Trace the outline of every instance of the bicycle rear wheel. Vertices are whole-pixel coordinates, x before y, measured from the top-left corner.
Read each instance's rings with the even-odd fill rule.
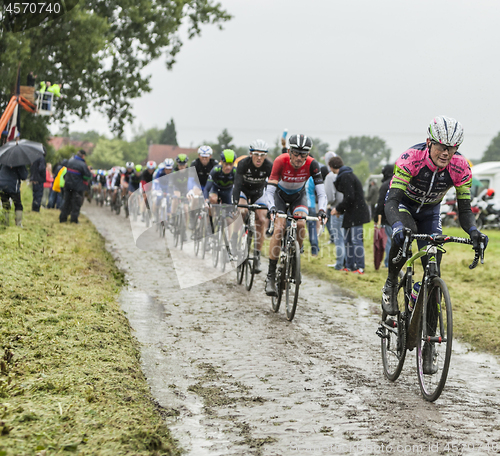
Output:
[[[292,321],[294,317],[297,305],[299,293],[299,289],[301,280],[300,267],[300,247],[298,241],[295,241],[293,245],[289,247],[290,250],[288,255],[289,261],[287,265],[287,271],[285,279],[286,305],[286,315],[288,320]]]
[[[200,239],[202,251],[201,254],[201,258],[204,260],[207,249],[209,240],[207,226],[207,218],[205,214],[201,217],[201,232],[200,230],[201,241]]]
[[[389,316],[383,311],[381,325],[377,334],[381,337],[381,352],[383,364],[384,374],[388,380],[393,381],[397,380],[402,370],[407,352],[406,345],[406,317],[404,311],[406,307],[406,302],[408,298],[405,293],[406,281],[406,275],[400,278],[398,285],[398,298],[399,312],[397,316]]]
[[[212,236],[213,241],[212,250],[212,263],[214,268],[216,268],[218,263],[219,257],[219,252],[220,246],[219,241],[220,233],[216,230],[220,230],[220,226],[216,227],[214,227],[214,232]]]
[[[179,226],[180,234],[180,249],[182,250],[186,235],[186,229],[184,217],[184,213],[182,210],[179,216],[180,218]]]
[[[441,278],[435,277],[429,285],[428,291],[424,301],[427,311],[426,321],[422,321],[419,341],[417,345],[417,371],[420,388],[423,396],[426,400],[432,402],[438,399],[446,383],[452,351],[453,330],[451,300],[446,284]],[[431,360],[431,370],[426,373],[424,367],[424,363],[429,356]]]
[[[180,214],[178,214],[173,217],[173,222],[174,226],[173,228],[174,242],[174,246],[177,247],[179,243],[180,235]]]

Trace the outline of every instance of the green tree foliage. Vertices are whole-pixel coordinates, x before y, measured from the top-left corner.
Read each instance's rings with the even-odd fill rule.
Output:
[[[220,154],[224,149],[231,149],[235,150],[236,146],[232,142],[233,138],[225,128],[217,138],[217,143],[209,144],[212,148],[217,158]]]
[[[160,144],[160,137],[163,131],[155,127],[151,128],[145,131],[142,126],[139,126],[138,130],[134,132],[134,136],[133,141],[138,141],[144,139],[147,145],[154,144]]]
[[[179,146],[177,141],[175,124],[173,118],[167,124],[165,129],[163,131],[160,136],[160,144],[171,145]]]
[[[328,143],[324,142],[319,138],[312,138],[313,143],[313,147],[311,148],[310,155],[316,159],[317,160],[321,160],[322,158],[326,153],[329,149],[329,147],[330,147]]]
[[[84,132],[72,132],[67,136],[69,136],[71,140],[94,143],[92,144],[96,145],[101,138],[105,139],[105,136],[100,134],[96,131],[94,130],[90,130],[92,131]]]
[[[22,84],[26,82],[26,75],[31,71],[38,75],[38,81],[44,80],[63,84],[61,93],[65,97],[56,99],[55,119],[64,120],[70,113],[84,119],[92,108],[107,114],[111,130],[118,135],[122,134],[125,123],[132,120],[131,101],[150,91],[149,76],[143,70],[152,60],[164,57],[167,68],[171,68],[182,45],[179,30],[181,23],[190,38],[201,34],[201,24],[217,24],[221,29],[221,24],[232,17],[219,5],[211,0],[82,0],[72,9],[61,17],[24,31],[13,33],[0,28],[0,110],[4,111],[15,85],[18,63],[22,64]]]
[[[69,159],[79,151],[75,146],[67,145],[60,148],[59,150],[55,151],[53,147],[48,150],[46,158],[46,162],[51,163],[53,167],[64,159]]]
[[[363,183],[367,180],[367,179],[371,173],[370,171],[369,164],[367,160],[362,160],[362,161],[358,163],[352,167],[354,174],[358,177],[362,184]]]
[[[484,153],[481,162],[494,161],[500,161],[500,132],[499,132],[496,137],[493,138],[485,152]]]
[[[108,140],[103,138],[99,140],[96,146],[87,161],[94,169],[108,169],[114,166],[124,166],[125,161],[123,152],[125,147],[126,142],[119,139]]]
[[[143,138],[130,142],[125,141],[117,138],[113,139],[100,138],[97,143],[92,153],[87,160],[91,166],[97,169],[108,169],[114,166],[125,166],[126,162],[131,161],[136,164],[140,163],[146,159],[148,151],[148,146],[144,137]]]
[[[345,164],[354,168],[354,166],[364,161],[368,162],[369,171],[373,172],[381,163],[386,162],[390,159],[391,150],[386,145],[385,141],[378,137],[360,136],[355,137],[350,137],[346,140],[341,141],[335,152],[342,158]]]

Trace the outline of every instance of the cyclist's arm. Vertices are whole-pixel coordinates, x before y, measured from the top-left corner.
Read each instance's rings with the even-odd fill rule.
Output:
[[[386,217],[388,222],[391,226],[396,222],[401,221],[399,210],[399,204],[404,194],[404,190],[400,188],[396,188],[391,186],[388,191],[384,209]]]
[[[240,194],[243,181],[243,177],[242,173],[239,172],[239,168],[238,167],[236,174],[233,186],[233,191],[232,195],[233,203],[236,204],[239,202]]]
[[[276,180],[269,180],[267,184],[265,195],[265,198],[266,204],[269,210],[273,208],[275,205],[275,193],[278,185],[278,181]]]
[[[212,177],[212,175],[210,174],[205,187],[203,191],[203,194],[206,201],[209,197],[210,191],[212,188],[214,183]]]
[[[476,228],[476,220],[474,215],[471,210],[471,192],[472,176],[473,175],[469,174],[470,178],[462,185],[455,186],[456,192],[458,211],[459,219],[461,227],[469,234],[472,227]]]

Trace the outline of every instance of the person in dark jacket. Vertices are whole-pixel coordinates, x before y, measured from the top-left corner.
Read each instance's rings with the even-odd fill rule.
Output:
[[[32,212],[40,212],[40,208],[43,195],[44,184],[46,180],[46,176],[45,147],[44,150],[44,155],[33,162],[30,169],[31,173],[30,180],[32,187],[33,194],[32,207]]]
[[[60,220],[61,223],[67,222],[68,215],[71,215],[70,222],[74,223],[78,223],[78,219],[81,207],[83,203],[84,193],[88,187],[88,183],[91,179],[91,173],[85,161],[86,151],[81,149],[74,157],[70,159],[67,165],[67,171],[65,175],[64,196],[64,201],[61,209]]]
[[[22,227],[22,221],[23,207],[20,192],[21,180],[24,180],[28,178],[28,171],[25,165],[13,167],[5,165],[0,165],[0,197],[2,204],[4,215],[4,221],[5,225],[9,226],[9,215],[11,206],[10,199],[13,201],[15,209],[15,217],[16,225]]]
[[[365,266],[363,235],[363,224],[370,222],[369,210],[365,200],[362,184],[350,167],[344,166],[343,161],[338,155],[330,159],[329,165],[332,170],[338,176],[334,184],[337,190],[345,195],[343,200],[332,209],[331,216],[337,216],[337,214],[344,214],[344,218],[342,226],[345,230],[346,256],[346,268],[343,270],[354,272],[363,275]]]
[[[385,267],[388,267],[389,252],[391,247],[392,229],[386,218],[384,208],[385,204],[385,200],[394,171],[394,164],[386,164],[382,170],[383,178],[379,191],[378,200],[374,210],[374,215],[373,220],[376,227],[384,227],[387,238],[385,245],[385,259],[384,261]]]

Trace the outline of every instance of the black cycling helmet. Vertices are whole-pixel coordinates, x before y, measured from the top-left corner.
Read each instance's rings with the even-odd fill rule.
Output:
[[[313,145],[312,139],[307,136],[302,134],[298,135],[292,135],[289,140],[290,148],[290,149],[305,152],[309,152]]]

